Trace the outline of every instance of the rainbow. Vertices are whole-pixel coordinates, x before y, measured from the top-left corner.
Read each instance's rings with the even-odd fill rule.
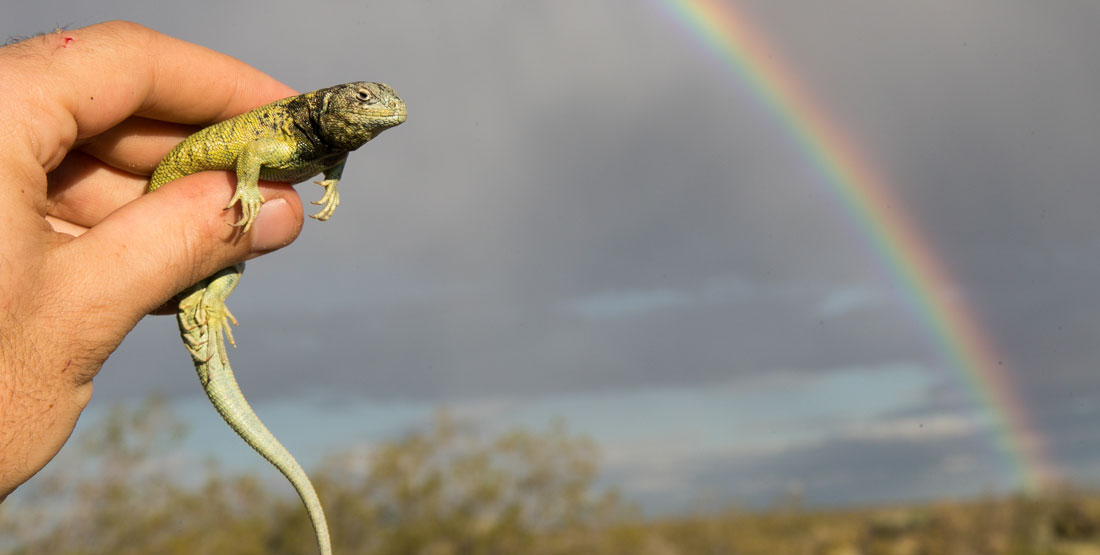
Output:
[[[653,0],[661,10],[684,27],[739,78],[784,128],[786,133],[824,179],[823,183],[861,233],[908,306],[943,355],[946,362],[958,370],[980,406],[989,414],[998,449],[1003,453],[1016,488],[1033,492],[1048,484],[1057,475],[1026,406],[1019,400],[1010,374],[999,359],[993,341],[983,329],[980,317],[961,297],[952,294],[954,282],[946,266],[892,193],[888,184],[820,104],[816,102],[748,18],[732,2],[715,0]]]

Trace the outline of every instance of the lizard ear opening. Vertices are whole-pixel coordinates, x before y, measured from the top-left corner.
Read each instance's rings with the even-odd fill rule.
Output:
[[[324,94],[322,98],[321,113],[327,113],[327,109],[329,102],[330,97],[332,93],[330,92]]]

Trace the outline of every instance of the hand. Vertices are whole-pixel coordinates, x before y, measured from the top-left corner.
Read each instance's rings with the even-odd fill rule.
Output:
[[[143,316],[170,301],[175,293],[222,268],[289,244],[301,229],[302,205],[290,186],[264,185],[265,203],[250,233],[240,237],[231,225],[241,214],[223,210],[234,190],[235,181],[229,172],[206,172],[186,177],[143,196],[148,177],[160,159],[177,143],[201,125],[221,120],[296,92],[235,59],[130,23],[114,22],[49,34],[0,48],[0,244],[0,500],[44,466],[66,441],[92,393],[92,381],[109,355]]]

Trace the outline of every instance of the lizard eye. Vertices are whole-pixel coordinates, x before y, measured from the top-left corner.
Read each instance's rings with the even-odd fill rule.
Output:
[[[373,100],[373,96],[369,90],[365,89],[359,89],[357,92],[357,100],[364,102],[369,102]]]

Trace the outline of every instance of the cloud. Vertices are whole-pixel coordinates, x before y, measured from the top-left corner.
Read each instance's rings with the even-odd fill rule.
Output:
[[[885,440],[922,442],[935,441],[947,438],[971,436],[978,432],[989,429],[989,424],[981,419],[959,415],[940,414],[922,418],[908,418],[879,421],[871,420],[856,423],[839,436],[850,439],[865,441],[880,441]]]
[[[703,501],[722,499],[758,506],[772,502],[795,483],[809,503],[865,503],[888,499],[910,499],[943,496],[973,495],[1010,486],[1014,477],[1004,472],[1004,455],[982,448],[990,427],[979,418],[939,417],[922,422],[901,420],[857,424],[819,435],[751,444],[734,444],[722,449],[669,450],[676,440],[656,438],[651,444],[614,448],[605,459],[610,482],[618,484],[654,512],[683,511]]]
[[[685,289],[673,289],[669,288],[649,289],[616,290],[600,292],[560,303],[565,310],[587,319],[594,319],[643,316],[648,313],[666,310],[716,307],[740,300],[750,300],[766,293],[763,287],[754,287],[737,278],[723,276],[707,279],[701,286]]]
[[[692,296],[680,291],[665,289],[655,289],[653,290],[637,290],[605,293],[582,298],[565,303],[567,308],[583,317],[591,319],[620,317],[625,316],[635,316],[649,312],[674,308],[684,308],[693,305],[695,300]]]
[[[823,318],[832,318],[844,315],[851,312],[872,308],[888,302],[888,297],[876,288],[864,286],[853,286],[840,288],[829,292],[820,304],[818,310]]]

